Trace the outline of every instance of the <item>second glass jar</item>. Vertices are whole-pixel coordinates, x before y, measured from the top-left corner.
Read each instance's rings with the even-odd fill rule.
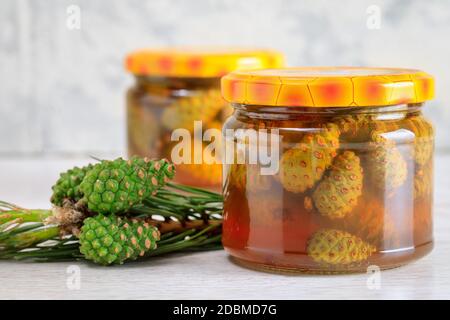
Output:
[[[209,129],[221,130],[224,121],[233,111],[222,98],[220,90],[220,77],[233,70],[281,67],[284,59],[280,53],[268,50],[208,49],[177,48],[164,50],[143,50],[131,53],[126,60],[126,67],[136,78],[135,85],[129,89],[127,97],[128,156],[134,155],[161,158],[167,158],[175,163],[177,168],[176,181],[196,186],[220,189],[222,180],[222,168],[219,154],[202,152],[210,142],[202,140],[202,133]],[[179,163],[171,157],[174,147],[181,141],[173,141],[172,135],[176,129],[186,129],[191,136],[189,161]],[[193,147],[200,146],[203,158],[201,163],[195,163]],[[201,125],[194,126],[195,121],[201,121]]]

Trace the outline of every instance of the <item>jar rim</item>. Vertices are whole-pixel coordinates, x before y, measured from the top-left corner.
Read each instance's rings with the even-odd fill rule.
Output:
[[[411,104],[403,104],[384,106],[351,107],[346,108],[338,107],[322,107],[318,108],[314,107],[272,106],[248,105],[244,104],[233,103],[229,104],[234,108],[236,114],[245,114],[248,118],[275,119],[290,119],[293,117],[303,117],[307,116],[318,117],[331,117],[353,115],[377,115],[381,117],[389,117],[395,114],[411,114],[421,112],[421,108],[423,107],[423,103]]]
[[[411,69],[389,68],[347,67],[296,67],[287,68],[245,71],[235,71],[222,78],[221,84],[223,98],[229,102],[253,105],[280,106],[328,107],[351,107],[382,106],[413,103],[420,103],[434,98],[434,80],[432,76],[419,70]]]

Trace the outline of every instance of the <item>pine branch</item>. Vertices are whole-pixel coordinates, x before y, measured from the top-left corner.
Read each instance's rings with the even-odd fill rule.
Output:
[[[162,234],[157,249],[148,252],[147,257],[152,257],[174,252],[215,250],[221,249],[221,231],[223,206],[222,198],[220,194],[192,187],[173,184],[169,184],[155,195],[148,198],[143,203],[132,208],[125,216],[142,219],[158,228]],[[9,203],[0,201],[0,259],[10,259],[40,261],[55,261],[79,259],[83,258],[79,251],[78,239],[74,235],[60,239],[59,235],[63,226],[55,225],[45,225],[43,221],[52,215],[52,210],[34,210],[24,209]]]
[[[39,262],[47,262],[78,259],[84,259],[80,253],[78,239],[73,236],[63,239],[59,239],[55,238],[20,250],[11,249],[3,251],[0,250],[0,259],[4,259],[27,260]],[[147,258],[175,252],[196,251],[218,250],[222,249],[221,242],[221,234],[214,235],[214,232],[218,232],[219,225],[215,225],[201,230],[193,229],[187,230],[182,233],[169,236],[164,239],[157,242],[157,248],[147,253],[144,258],[140,258],[140,260]]]
[[[5,210],[5,206],[6,202],[0,201],[1,208],[0,211],[0,224],[13,220],[18,219],[22,222],[39,222],[50,216],[53,212],[51,210],[47,210],[35,209],[32,210],[14,207]]]

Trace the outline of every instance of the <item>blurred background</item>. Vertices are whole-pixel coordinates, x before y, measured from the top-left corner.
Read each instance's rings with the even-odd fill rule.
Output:
[[[425,112],[437,127],[437,146],[440,153],[450,149],[450,70],[450,1],[392,0],[343,0],[339,1],[297,0],[205,0],[193,1],[171,0],[103,0],[1,0],[0,6],[0,157],[40,156],[125,155],[125,92],[134,80],[123,68],[123,57],[131,50],[143,47],[179,45],[236,45],[274,48],[286,53],[288,65],[313,65],[386,66],[416,68],[429,72],[436,77],[436,99],[426,105]],[[79,11],[79,25],[73,23],[73,14]],[[379,12],[378,24],[372,20]]]

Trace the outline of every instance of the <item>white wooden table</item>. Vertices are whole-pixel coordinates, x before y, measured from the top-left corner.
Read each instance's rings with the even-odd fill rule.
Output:
[[[417,262],[404,267],[382,272],[379,289],[370,289],[367,285],[368,274],[330,276],[295,276],[268,274],[244,269],[232,263],[224,251],[173,255],[148,261],[105,268],[82,262],[70,263],[36,263],[0,261],[0,299],[7,299],[101,299],[296,299],[403,299],[450,298],[450,215],[448,211],[450,207],[450,155],[436,157],[435,214],[435,249],[431,254]],[[88,159],[10,159],[0,159],[0,199],[16,203],[28,207],[48,207],[48,199],[50,195],[50,187],[60,172],[73,165],[83,165]],[[73,270],[80,273],[80,284],[79,289],[73,279]]]

